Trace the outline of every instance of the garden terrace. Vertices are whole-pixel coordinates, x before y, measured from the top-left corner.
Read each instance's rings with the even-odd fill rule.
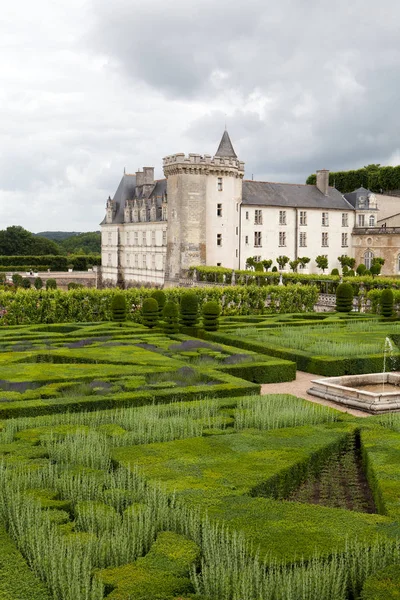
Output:
[[[182,334],[167,337],[160,331],[151,331],[136,323],[124,325],[106,323],[77,325],[48,325],[8,328],[0,332],[0,417],[26,416],[59,412],[156,403],[180,399],[192,399],[211,394],[221,397],[259,392],[261,383],[291,380],[295,378],[295,364],[291,362],[221,344],[192,338]]]
[[[219,332],[204,334],[205,339],[227,344],[233,344],[244,349],[266,354],[296,362],[299,370],[326,376],[382,372],[383,366],[385,338],[393,336],[394,343],[399,337],[400,323],[371,317],[360,316],[342,317],[336,313],[325,313],[325,316],[309,315],[268,318],[255,324],[243,322],[239,328],[239,321],[225,323]],[[400,350],[395,346],[388,363],[389,370],[397,370],[400,364]]]
[[[350,600],[357,596],[369,576],[390,565],[400,564],[400,544],[395,540],[399,515],[397,499],[400,493],[399,454],[399,425],[397,417],[362,420],[289,396],[252,396],[237,398],[213,398],[159,405],[49,415],[4,421],[0,437],[0,511],[10,537],[4,532],[3,561],[11,575],[21,562],[20,576],[32,585],[32,599],[47,600],[51,596],[63,600],[120,600],[169,598],[256,600],[260,597],[282,600]],[[296,497],[300,490],[323,478],[326,486],[335,485],[337,475],[331,464],[339,463],[352,473],[353,499],[361,498],[363,487],[369,486],[376,514],[338,494],[335,508],[313,503],[316,498]],[[29,597],[21,582],[6,598],[22,600]],[[359,453],[356,467],[345,458],[356,444]],[[364,479],[354,475],[354,470],[362,471]],[[0,577],[0,593],[7,585]]]

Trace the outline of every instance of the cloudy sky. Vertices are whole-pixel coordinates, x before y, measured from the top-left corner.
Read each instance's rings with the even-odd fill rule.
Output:
[[[143,166],[155,165],[157,177],[162,177],[162,156],[177,152],[215,153],[226,122],[237,154],[246,164],[246,178],[303,183],[308,174],[319,168],[340,169],[357,168],[369,163],[400,164],[400,2],[394,0],[286,0],[190,0],[56,0],[15,0],[3,4],[0,25],[0,229],[17,223],[34,232],[49,230],[94,231],[103,217],[106,198],[115,192],[124,168],[131,173]]]

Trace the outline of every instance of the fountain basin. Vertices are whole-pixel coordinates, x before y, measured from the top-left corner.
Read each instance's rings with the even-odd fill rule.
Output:
[[[354,375],[334,377],[312,380],[312,386],[308,391],[309,394],[346,406],[367,412],[371,414],[381,414],[387,412],[400,411],[400,372],[390,372],[388,373],[381,373]]]

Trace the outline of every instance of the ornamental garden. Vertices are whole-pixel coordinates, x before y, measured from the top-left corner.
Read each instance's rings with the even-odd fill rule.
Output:
[[[323,376],[382,372],[386,337],[394,344],[389,369],[400,369],[400,323],[393,314],[393,296],[374,288],[370,313],[353,313],[348,291],[338,293],[338,312],[314,313],[319,290],[313,285],[270,285],[158,290],[144,290],[0,291],[0,481],[0,598],[11,600],[372,600],[397,598],[400,585],[400,413],[362,418],[288,394],[267,394],[263,385],[295,380],[296,369]]]

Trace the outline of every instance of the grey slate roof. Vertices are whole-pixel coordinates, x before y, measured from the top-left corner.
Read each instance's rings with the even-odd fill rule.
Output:
[[[124,222],[124,210],[127,201],[135,199],[141,200],[143,198],[142,194],[143,188],[140,187],[136,188],[136,175],[124,174],[116,191],[113,199],[117,206],[116,212],[112,222],[112,224],[119,224]],[[166,192],[167,186],[167,179],[157,180],[154,183],[154,187],[147,199],[149,209],[152,199],[156,197],[157,207],[161,207],[163,194]],[[101,225],[106,223],[106,216],[100,224]]]
[[[238,158],[235,152],[227,130],[225,130],[223,134],[222,138],[217,151],[215,155],[217,157],[227,157]]]
[[[332,187],[328,187],[328,196],[326,196],[314,185],[274,183],[243,180],[242,205],[258,205],[288,207],[313,208],[321,208],[344,210],[354,210],[353,206],[345,199],[339,191]]]
[[[367,196],[372,193],[371,191],[363,187],[360,187],[354,191],[349,193],[344,194],[344,196],[348,202],[350,202],[355,209],[358,204],[358,200],[360,196],[364,196],[365,198],[369,197]]]

